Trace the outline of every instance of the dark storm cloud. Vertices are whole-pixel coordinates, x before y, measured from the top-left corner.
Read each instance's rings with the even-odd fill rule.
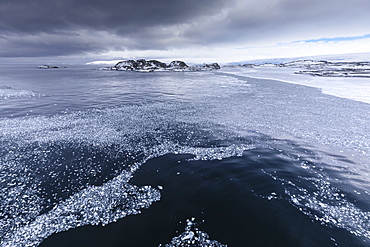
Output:
[[[370,0],[233,0],[228,1],[214,0],[161,0],[155,1],[149,0],[0,0],[0,57],[21,56],[52,56],[91,53],[99,53],[110,50],[134,50],[182,48],[193,45],[222,45],[232,42],[244,42],[249,45],[260,42],[281,42],[288,40],[316,39],[336,35],[340,36],[363,35],[370,23],[368,12],[370,8]]]
[[[3,46],[0,56],[10,56],[13,51],[15,56],[22,55],[31,56],[38,52],[40,56],[53,54],[64,53],[68,54],[77,52],[81,48],[81,52],[88,51],[95,51],[100,52],[110,45],[111,41],[102,39],[91,41],[95,31],[103,31],[123,38],[122,43],[114,45],[119,49],[129,48],[147,49],[144,40],[158,35],[153,34],[152,28],[163,27],[185,23],[195,17],[215,13],[224,5],[224,1],[218,0],[188,0],[184,1],[164,0],[159,1],[147,0],[58,0],[0,0],[0,34],[2,34],[0,42]],[[78,30],[85,30],[86,40],[80,37],[75,39],[76,44],[72,45],[71,40]],[[159,36],[149,42],[156,48],[163,48]],[[41,41],[37,47],[37,35],[44,35],[46,40]],[[55,35],[59,35],[60,39],[53,45],[55,41]],[[67,41],[64,45],[62,40],[67,37]],[[10,49],[5,49],[4,45],[8,45]],[[137,37],[138,42],[134,42]],[[17,50],[15,46],[20,46]]]
[[[45,38],[43,35],[39,36],[23,36],[18,35],[14,37],[8,37],[7,39],[3,40],[0,39],[0,51],[1,57],[27,57],[50,56],[65,56],[88,52],[93,51],[100,52],[104,52],[104,46],[100,46],[88,40],[83,39],[77,35],[69,34],[63,34],[59,33],[52,36],[49,35]]]
[[[61,1],[49,0],[19,0],[15,1],[2,0],[0,9],[1,13],[0,20],[0,26],[3,31],[32,33],[37,32],[52,32],[56,30],[68,30],[75,27],[84,28],[118,30],[133,30],[153,25],[164,25],[182,23],[195,16],[214,12],[218,10],[223,1],[215,0],[188,0],[184,1],[164,0],[159,1],[147,0],[65,0]]]

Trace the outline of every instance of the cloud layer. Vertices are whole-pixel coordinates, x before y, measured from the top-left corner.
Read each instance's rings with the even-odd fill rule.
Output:
[[[368,34],[370,1],[366,0],[263,0],[232,0],[228,1],[214,0],[189,0],[185,1],[163,0],[159,1],[139,0],[65,0],[61,1],[51,0],[0,0],[0,57],[25,57],[66,56],[107,53],[112,51],[151,50],[162,50],[219,47],[237,47],[270,45],[279,43],[337,37],[359,36]]]

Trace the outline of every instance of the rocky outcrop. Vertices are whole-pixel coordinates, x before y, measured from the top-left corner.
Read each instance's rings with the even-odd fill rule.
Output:
[[[196,68],[197,71],[201,70],[199,71],[208,70],[212,70],[221,69],[221,68],[218,63],[213,63],[211,64],[206,64],[195,66],[193,67]]]
[[[143,72],[166,71],[201,71],[212,70],[222,68],[216,63],[199,65],[189,66],[185,62],[176,60],[168,64],[155,60],[150,60],[140,59],[138,60],[127,60],[119,62],[114,66],[109,69],[114,70],[134,71]]]
[[[185,70],[189,68],[189,67],[185,62],[181,61],[173,61],[166,67],[170,70]]]

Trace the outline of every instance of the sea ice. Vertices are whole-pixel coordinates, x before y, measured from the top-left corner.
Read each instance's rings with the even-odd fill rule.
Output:
[[[244,67],[228,68],[223,68],[222,72],[234,74],[236,75],[254,78],[263,79],[277,80],[285,82],[320,88],[323,93],[335,96],[368,103],[370,103],[370,78],[338,77],[317,77],[305,74],[294,74],[298,71],[297,68],[269,66],[271,67],[260,66],[251,68]]]

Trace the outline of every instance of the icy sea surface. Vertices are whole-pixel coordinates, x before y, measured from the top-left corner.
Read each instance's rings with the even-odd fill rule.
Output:
[[[248,78],[237,70],[202,72],[170,72],[144,73],[98,70],[93,66],[70,66],[58,69],[38,69],[32,65],[0,65],[0,246],[18,247],[29,246],[109,246],[296,246],[370,246],[370,104],[324,94],[317,88],[266,79]]]

